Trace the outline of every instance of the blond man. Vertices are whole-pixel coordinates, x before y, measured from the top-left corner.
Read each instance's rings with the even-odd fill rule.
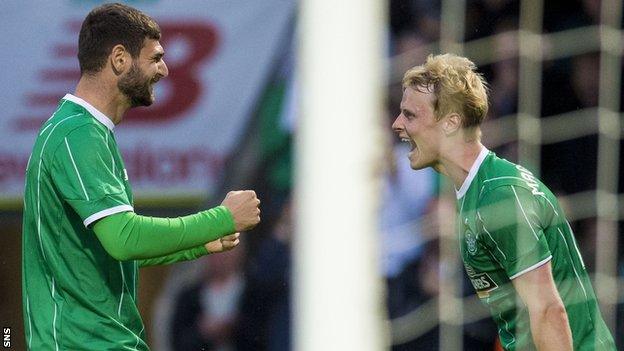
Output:
[[[457,226],[461,256],[467,273],[481,301],[487,305],[497,326],[502,346],[507,350],[616,350],[612,336],[601,316],[596,298],[571,228],[560,205],[553,193],[527,169],[503,159],[483,146],[480,127],[488,111],[488,91],[486,82],[469,59],[449,54],[427,57],[426,62],[407,71],[403,79],[403,95],[399,113],[392,127],[402,140],[410,144],[411,150],[408,156],[411,168],[415,170],[431,167],[448,178],[455,185],[457,201]]]

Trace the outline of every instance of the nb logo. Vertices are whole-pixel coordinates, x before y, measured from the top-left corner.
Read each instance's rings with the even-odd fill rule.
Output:
[[[163,48],[172,47],[174,42],[182,42],[187,48],[179,60],[168,62],[169,76],[158,84],[171,84],[170,94],[161,94],[157,97],[154,105],[147,108],[134,109],[128,112],[126,120],[130,123],[146,123],[163,122],[182,117],[184,113],[196,104],[206,89],[206,82],[201,78],[200,74],[203,65],[207,64],[217,51],[219,39],[217,30],[210,24],[203,22],[182,23],[178,22],[166,22],[161,24],[161,28],[166,35],[162,38]]]
[[[194,107],[206,94],[207,89],[205,79],[199,75],[211,61],[218,49],[220,40],[218,31],[212,24],[202,21],[188,22],[161,22],[161,30],[166,34],[161,40],[165,49],[172,47],[177,43],[182,43],[185,49],[178,59],[166,59],[170,74],[167,78],[158,83],[157,87],[162,86],[168,86],[167,93],[158,94],[155,103],[148,108],[140,108],[134,109],[127,113],[126,123],[143,123],[166,122],[183,117],[185,113]],[[28,92],[25,97],[30,115],[15,116],[12,127],[19,131],[28,131],[37,130],[45,120],[49,118],[49,111],[54,109],[58,103],[58,99],[71,89],[80,76],[80,72],[75,60],[77,52],[77,43],[70,45],[58,43],[53,45],[52,49],[56,57],[69,64],[73,64],[70,68],[62,69],[56,66],[50,67],[44,67],[39,73],[38,77],[44,85],[58,86],[59,91],[49,92]],[[81,22],[71,21],[65,25],[73,35],[77,35],[80,28]]]

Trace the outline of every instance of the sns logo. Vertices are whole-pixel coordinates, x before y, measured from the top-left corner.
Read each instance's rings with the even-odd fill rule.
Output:
[[[6,348],[10,348],[11,346],[11,328],[5,328],[7,327],[3,328],[3,347]]]
[[[539,189],[539,185],[537,180],[533,174],[530,171],[523,167],[519,165],[515,166],[520,172],[521,176],[525,181],[525,182],[532,190],[532,194],[535,195],[543,195],[545,194],[537,189]]]

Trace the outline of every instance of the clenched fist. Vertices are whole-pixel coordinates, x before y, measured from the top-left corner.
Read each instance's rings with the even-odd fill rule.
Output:
[[[260,201],[257,197],[255,192],[251,190],[245,190],[243,191],[232,191],[228,193],[221,204],[229,209],[232,214],[234,219],[235,229],[237,232],[250,230],[260,222],[260,211],[259,207]]]

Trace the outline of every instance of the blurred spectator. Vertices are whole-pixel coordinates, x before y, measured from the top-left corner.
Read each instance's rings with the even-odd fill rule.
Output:
[[[555,32],[585,26],[598,24],[600,20],[600,0],[571,0],[567,1],[544,1],[544,32]]]
[[[549,116],[597,106],[598,101],[599,57],[595,54],[587,54],[573,57],[567,65],[563,61],[544,72],[543,99],[543,116]],[[597,134],[592,134],[552,144],[542,145],[542,158],[543,180],[553,191],[567,194],[596,189],[597,150]],[[561,177],[561,174],[572,174],[575,176]],[[593,118],[598,118],[595,114]]]
[[[403,314],[411,310],[409,293],[403,291],[400,275],[406,267],[415,262],[420,254],[425,240],[421,227],[421,222],[426,212],[429,202],[434,198],[437,186],[435,173],[431,169],[416,171],[411,169],[408,162],[403,162],[407,157],[409,150],[409,144],[401,143],[393,146],[387,158],[389,167],[383,181],[380,210],[380,234],[379,243],[382,268],[382,272],[387,281],[388,310],[391,317]]]
[[[248,269],[247,282],[242,305],[241,338],[239,345],[239,351],[286,351],[291,350],[291,337],[290,333],[291,317],[290,277],[291,271],[291,237],[294,230],[293,225],[291,202],[288,198],[283,204],[280,215],[270,231],[270,235],[259,243],[255,256],[251,258]]]
[[[428,301],[439,297],[441,264],[439,254],[439,244],[440,240],[436,238],[428,242],[424,246],[423,253],[416,262],[411,263],[402,273],[399,280],[402,290],[410,295],[411,312]],[[464,326],[463,350],[468,351],[494,350],[494,345],[497,339],[497,333],[496,326],[489,317]],[[414,350],[429,351],[439,351],[439,326],[408,342],[393,346],[391,351],[410,351]],[[463,288],[464,296],[474,295],[474,289],[464,274]],[[477,306],[484,310],[486,306]],[[487,316],[487,312],[482,312],[482,315]]]
[[[424,245],[423,253],[420,257],[418,261],[411,262],[396,281],[400,286],[400,290],[409,298],[410,310],[403,313],[402,315],[414,310],[431,299],[439,297],[439,281],[440,277],[439,262],[439,239],[434,239]],[[431,330],[415,339],[399,345],[393,345],[392,351],[409,351],[413,350],[434,351],[439,350],[439,326]]]
[[[497,28],[498,24],[504,21],[508,21],[513,18],[517,18],[519,11],[519,1],[515,0],[494,0],[474,1],[467,1],[466,7],[465,26],[465,35],[464,40],[469,41],[501,32]]]
[[[518,86],[518,64],[516,59],[507,59],[493,63],[494,78],[490,86],[492,90],[491,97],[491,107],[492,109],[490,118],[505,116],[513,114],[517,112]]]
[[[385,277],[396,277],[409,262],[415,260],[421,251],[424,240],[420,226],[420,222],[426,211],[430,201],[434,198],[437,191],[437,176],[431,169],[415,171],[410,168],[409,162],[404,162],[407,158],[410,147],[408,143],[399,143],[392,146],[388,153],[387,161],[389,166],[383,180],[381,199],[379,223],[381,236],[380,241],[383,272]]]
[[[408,31],[407,32],[403,32],[396,37],[392,46],[392,52],[396,55],[394,60],[395,67],[393,67],[393,72],[401,72],[401,74],[418,63],[423,61],[431,53],[426,51],[427,40],[423,37],[414,32]]]
[[[519,82],[518,50],[517,46],[518,40],[517,35],[513,31],[518,28],[514,21],[501,21],[496,28],[497,35],[495,43],[495,50],[497,59],[491,66],[491,71],[492,77],[488,80],[490,83],[490,109],[488,118],[496,118],[516,113],[518,106],[518,89]]]
[[[235,345],[239,334],[238,322],[240,315],[240,302],[243,290],[245,285],[241,268],[245,252],[244,247],[240,246],[228,252],[210,255],[205,258],[205,271],[199,283],[181,292],[176,300],[172,328],[172,350],[179,351],[199,350],[206,351],[228,351],[236,349]]]

